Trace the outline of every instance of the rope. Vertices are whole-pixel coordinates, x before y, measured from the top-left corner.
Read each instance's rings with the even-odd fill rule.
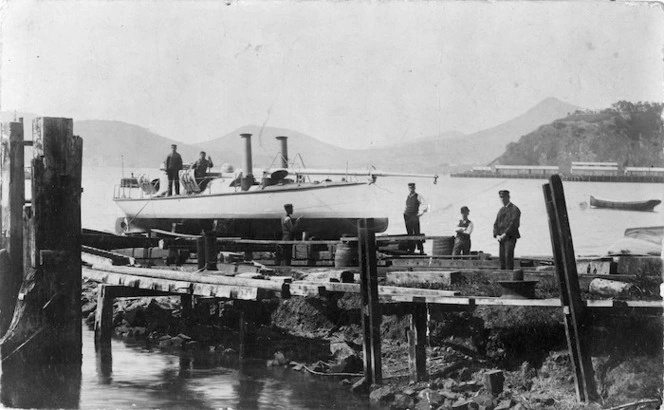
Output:
[[[6,357],[2,357],[2,362],[9,359],[11,357],[26,345],[45,329],[43,328],[45,327],[41,327],[34,333],[25,341],[15,349],[8,355]]]
[[[310,373],[315,375],[326,376],[331,376],[350,377],[362,377],[365,375],[362,373],[328,373],[315,371],[305,366],[302,367],[307,370]]]

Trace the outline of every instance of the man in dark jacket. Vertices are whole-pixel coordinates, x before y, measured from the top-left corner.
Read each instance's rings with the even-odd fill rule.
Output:
[[[179,153],[177,153],[177,145],[173,144],[171,146],[172,151],[167,157],[165,164],[166,171],[168,178],[168,196],[172,196],[172,192],[173,184],[175,187],[175,194],[180,195],[179,171],[183,169],[183,164],[182,159]]]
[[[502,190],[498,192],[504,206],[498,212],[496,220],[494,224],[493,233],[493,237],[497,239],[499,243],[499,253],[501,269],[514,270],[514,251],[517,240],[520,236],[519,230],[521,213],[518,207],[510,202],[510,193],[506,190]]]
[[[293,204],[285,204],[284,207],[286,214],[281,220],[282,232],[282,240],[287,241],[291,241],[296,239],[296,234],[300,224],[301,216],[294,220],[292,216],[293,212]],[[292,252],[293,245],[291,244],[278,245],[276,259],[277,265],[288,266],[291,264]]]

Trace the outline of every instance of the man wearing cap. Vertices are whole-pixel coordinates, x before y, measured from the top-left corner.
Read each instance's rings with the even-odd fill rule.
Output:
[[[301,216],[294,220],[292,219],[293,210],[293,204],[285,204],[284,207],[286,214],[281,220],[282,234],[282,240],[286,240],[290,241],[296,239],[296,232],[300,224]],[[277,246],[276,265],[287,266],[291,265],[292,251],[292,244],[285,244]]]
[[[182,159],[179,153],[177,153],[177,145],[173,144],[171,146],[171,153],[167,157],[165,164],[166,171],[168,178],[168,196],[172,196],[172,192],[173,184],[175,187],[175,194],[180,195],[179,171],[183,169],[183,164]]]
[[[204,190],[205,186],[205,177],[208,171],[208,169],[214,166],[209,155],[206,160],[206,151],[201,151],[199,155],[199,159],[192,164],[192,168],[194,169],[194,175],[196,182],[201,190]]]
[[[406,199],[406,204],[404,212],[404,218],[408,237],[410,236],[420,235],[420,223],[419,218],[429,210],[429,206],[423,197],[415,191],[415,183],[408,183],[409,193]],[[423,245],[423,241],[408,241],[408,252],[413,254],[416,246],[421,254],[424,254]]]
[[[521,213],[518,207],[510,202],[510,193],[506,190],[502,190],[498,192],[504,206],[498,212],[496,220],[494,224],[493,235],[499,242],[499,253],[501,269],[514,270],[514,250],[517,240],[520,236],[519,230]]]
[[[455,229],[456,235],[453,250],[453,255],[470,255],[471,241],[470,236],[474,228],[473,222],[468,219],[469,211],[469,207],[463,206],[460,210],[462,218],[459,221]]]

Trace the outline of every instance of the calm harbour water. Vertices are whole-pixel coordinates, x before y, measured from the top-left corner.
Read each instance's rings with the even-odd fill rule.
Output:
[[[224,366],[204,360],[153,351],[114,340],[112,347],[112,366],[101,364],[95,352],[92,332],[84,329],[84,360],[81,385],[80,408],[205,408],[290,409],[369,408],[366,401],[349,393],[347,388],[333,382],[283,368],[266,368],[263,363],[241,366]],[[548,226],[542,191],[545,180],[489,179],[469,179],[441,177],[436,185],[427,180],[418,181],[418,191],[432,204],[431,212],[422,218],[422,232],[431,235],[450,235],[459,215],[459,208],[464,205],[471,209],[470,219],[474,221],[473,249],[497,254],[497,246],[492,236],[492,225],[500,204],[497,191],[505,188],[512,192],[512,200],[522,211],[522,240],[517,244],[516,255],[551,255]],[[664,185],[657,184],[597,183],[567,182],[564,185],[576,254],[581,255],[602,255],[611,244],[621,238],[627,227],[663,225],[661,205],[653,212],[635,212],[589,209],[579,204],[589,201],[589,195],[612,199],[632,200],[643,199],[664,199]],[[115,218],[121,215],[112,203],[113,187],[118,182],[122,172],[119,168],[84,168],[82,214],[84,227],[113,231]],[[401,214],[410,178],[379,179],[378,184],[385,194],[384,201],[389,210],[391,223],[387,233],[405,233]],[[152,170],[151,174],[157,177],[158,171]],[[133,170],[124,170],[127,176]]]

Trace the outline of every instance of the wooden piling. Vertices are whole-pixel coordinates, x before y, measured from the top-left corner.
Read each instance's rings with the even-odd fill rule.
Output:
[[[7,363],[5,358],[9,355],[23,363],[36,363],[42,366],[62,364],[78,365],[80,370],[82,341],[80,300],[81,288],[81,216],[80,212],[81,184],[82,140],[72,134],[73,124],[71,119],[43,117],[33,121],[32,200],[32,217],[30,221],[34,234],[30,241],[31,265],[26,271],[12,323],[0,346],[3,358],[3,374]]]
[[[373,219],[359,219],[358,224],[358,247],[360,267],[360,279],[361,285],[363,340],[364,364],[365,381],[369,384],[382,384],[382,365],[380,331],[380,325],[382,319],[378,297],[376,244]]]
[[[197,267],[199,271],[205,269],[207,262],[205,248],[206,250],[206,242],[204,236],[199,236],[196,241],[197,257]]]
[[[207,233],[204,235],[205,241],[206,270],[211,271],[217,271],[217,253],[216,234],[213,232],[205,232]]]
[[[584,303],[581,298],[576,262],[562,181],[559,175],[553,175],[543,189],[547,212],[553,253],[560,286],[567,340],[572,362],[576,384],[577,399],[584,402],[597,400],[598,396],[590,354],[588,334],[591,329]]]
[[[0,335],[4,335],[8,328],[12,318],[19,289],[23,281],[23,219],[22,215],[25,198],[24,188],[25,184],[24,149],[24,138],[23,125],[20,121],[1,124],[2,162],[1,168],[2,178],[1,205],[3,246],[8,252],[9,267],[0,278]]]
[[[114,286],[101,284],[98,288],[97,305],[95,316],[94,330],[95,334],[95,346],[97,350],[104,347],[108,348],[111,344],[111,339],[113,331],[113,306],[115,298]]]
[[[411,380],[417,382],[427,380],[428,376],[426,368],[426,344],[427,322],[427,307],[425,302],[416,302],[412,304],[411,323],[411,327],[408,331],[409,353],[409,367]]]

